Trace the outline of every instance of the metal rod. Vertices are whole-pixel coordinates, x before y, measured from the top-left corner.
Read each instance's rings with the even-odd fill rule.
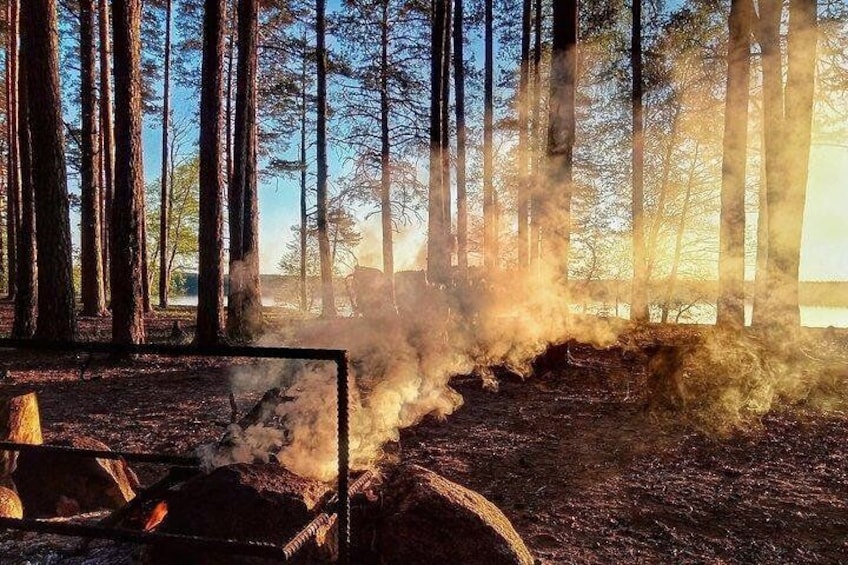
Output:
[[[0,451],[14,451],[23,453],[28,452],[33,453],[37,452],[49,453],[81,458],[95,458],[117,460],[123,459],[128,462],[157,464],[181,467],[199,467],[200,461],[197,457],[150,453],[140,453],[120,451],[85,449],[66,446],[42,444],[38,445],[12,442],[0,441]]]
[[[122,528],[111,528],[101,526],[42,521],[30,519],[18,519],[1,517],[0,528],[69,536],[109,539],[114,541],[150,545],[158,545],[206,553],[214,552],[219,554],[251,556],[282,561],[289,561],[282,547],[270,543],[245,541],[155,532],[147,532]]]
[[[347,358],[344,350],[307,348],[219,345],[211,346],[158,344],[126,344],[99,342],[49,341],[50,340],[0,338],[0,349],[20,349],[59,352],[79,352],[124,355],[147,355],[205,357],[233,357],[256,358],[300,359],[331,361],[340,363]]]
[[[337,510],[339,521],[339,564],[348,565],[350,560],[349,425],[349,374],[348,355],[345,350],[304,348],[243,346],[222,345],[212,346],[156,344],[123,344],[115,343],[59,341],[0,338],[0,349],[20,349],[40,351],[120,355],[151,355],[193,357],[229,357],[321,360],[335,362],[337,366],[338,414],[338,501]],[[243,548],[272,551],[273,555],[243,554],[276,558],[286,557],[281,548],[264,544],[247,543],[196,537],[112,529],[94,526],[86,526],[0,518],[0,527],[52,532],[67,535],[76,535],[152,543],[158,540],[168,540],[185,544],[190,540],[207,542],[206,549],[239,545]],[[23,451],[36,448],[47,449],[80,456],[122,459],[129,461],[183,465],[188,461],[192,465],[197,465],[197,459],[172,456],[63,448],[59,446],[33,446],[2,441],[6,445],[5,449]],[[179,458],[177,464],[172,458]]]
[[[339,498],[337,494],[329,499],[327,503],[327,509],[317,516],[290,540],[284,547],[287,556],[290,558],[306,544],[311,539],[315,536],[322,527],[331,525],[338,516],[337,512],[339,504]],[[349,493],[352,495],[360,492],[374,479],[374,475],[372,471],[366,471],[349,486]]]
[[[285,554],[287,559],[291,559],[306,543],[314,537],[321,528],[330,524],[336,516],[336,514],[323,513],[314,519],[291,539],[282,549]]]
[[[337,511],[339,519],[338,529],[339,543],[339,557],[338,562],[342,565],[348,565],[350,561],[350,513],[349,478],[349,377],[348,358],[346,351],[338,364],[338,483],[338,506]]]

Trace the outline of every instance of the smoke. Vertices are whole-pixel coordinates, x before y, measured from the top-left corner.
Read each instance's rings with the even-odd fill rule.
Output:
[[[682,384],[686,405],[685,419],[702,431],[711,435],[721,435],[755,426],[764,414],[787,407],[798,407],[827,413],[845,409],[848,398],[848,356],[836,333],[819,331],[812,333],[750,331],[745,333],[717,330],[705,332],[696,347],[689,348],[684,361]]]
[[[515,373],[529,375],[531,362],[551,344],[573,338],[602,347],[615,343],[623,322],[572,315],[563,286],[537,271],[520,276],[506,272],[497,280],[476,279],[455,289],[440,289],[421,284],[411,293],[402,273],[397,276],[399,314],[306,322],[297,329],[263,337],[262,345],[284,344],[307,347],[347,349],[351,358],[350,438],[351,464],[354,469],[370,468],[383,457],[386,444],[398,441],[400,430],[416,424],[426,417],[446,418],[463,404],[462,396],[449,385],[452,376],[475,373],[486,379],[492,366],[505,366]],[[234,367],[232,378],[233,391],[262,391],[276,387],[294,400],[281,403],[267,421],[243,430],[234,425],[228,430],[226,448],[206,447],[201,456],[212,467],[237,461],[268,460],[272,454],[286,469],[301,475],[329,481],[337,475],[337,409],[335,364],[320,362],[271,362]],[[423,274],[413,272],[412,279],[423,281]]]

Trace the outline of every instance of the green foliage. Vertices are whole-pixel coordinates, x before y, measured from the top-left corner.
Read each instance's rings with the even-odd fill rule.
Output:
[[[185,280],[184,274],[188,271],[196,270],[198,249],[199,211],[199,157],[193,156],[173,166],[170,176],[169,207],[167,237],[167,257],[171,276],[170,287],[171,292],[178,292]],[[146,186],[146,192],[149,275],[152,281],[158,276],[159,262],[159,227],[161,208],[161,180],[157,179]]]

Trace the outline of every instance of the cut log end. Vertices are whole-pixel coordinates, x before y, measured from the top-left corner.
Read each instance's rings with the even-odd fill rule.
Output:
[[[0,396],[0,440],[4,441],[39,445],[43,443],[38,404],[36,393],[30,392],[22,395],[6,395]],[[3,450],[0,454],[0,477],[7,479],[15,470],[17,458],[17,453]]]

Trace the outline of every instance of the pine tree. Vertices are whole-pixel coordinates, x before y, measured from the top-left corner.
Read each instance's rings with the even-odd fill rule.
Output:
[[[96,72],[95,17],[93,0],[79,0],[80,22],[80,67],[81,71],[80,88],[82,122],[81,143],[81,171],[80,180],[81,202],[81,284],[82,314],[88,316],[99,316],[105,312],[104,277],[102,247],[103,243],[102,234],[101,176],[99,154],[98,118],[96,104]]]
[[[197,328],[197,343],[201,345],[215,345],[221,336],[223,325],[223,218],[222,201],[224,186],[222,175],[222,142],[223,46],[227,8],[227,0],[204,0],[204,13],[201,92],[200,127],[200,204]]]
[[[110,267],[113,317],[112,329],[114,341],[120,343],[142,343],[145,339],[144,312],[144,228],[144,190],[141,131],[142,127],[142,105],[140,51],[141,0],[126,0],[113,3],[113,31],[115,106],[124,110],[115,115],[115,174],[111,230],[111,263]]]
[[[72,266],[72,250],[64,149],[64,124],[62,118],[59,70],[57,16],[55,0],[28,0],[22,6],[22,41],[27,47],[27,90],[31,144],[31,172],[35,201],[38,277],[38,312],[36,336],[44,339],[73,340],[75,330],[75,311]]]
[[[259,270],[257,171],[256,123],[257,81],[257,0],[238,0],[238,57],[234,143],[234,170],[228,196],[229,204],[230,250],[227,331],[231,338],[239,340],[249,340],[258,336],[263,326]]]

